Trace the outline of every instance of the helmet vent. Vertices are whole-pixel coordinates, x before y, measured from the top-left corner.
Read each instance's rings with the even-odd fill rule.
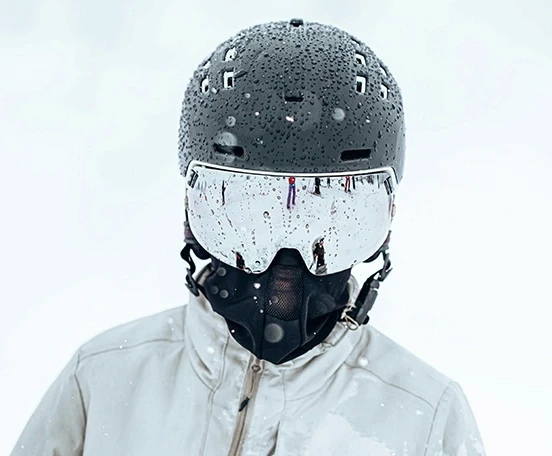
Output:
[[[366,83],[367,81],[365,77],[363,76],[357,76],[356,79],[356,88],[357,92],[361,93],[365,93],[366,91]]]
[[[366,66],[366,57],[363,55],[359,53],[356,53],[355,55],[355,59],[357,62],[358,63],[364,66]]]
[[[222,145],[214,142],[213,146],[216,153],[221,154],[227,156],[234,156],[240,158],[244,156],[244,151],[243,147],[239,146]]]
[[[285,101],[288,102],[300,102],[304,101],[304,99],[303,94],[298,93],[294,94],[293,93],[289,93],[284,96]]]
[[[207,77],[203,79],[201,83],[201,89],[202,93],[207,93],[209,90],[209,78]]]
[[[385,84],[381,84],[380,89],[380,96],[385,100],[389,99],[388,98],[388,88]]]
[[[234,72],[232,71],[225,71],[223,77],[223,85],[225,89],[232,88],[234,87]]]
[[[231,61],[235,59],[236,51],[235,47],[228,49],[225,55],[224,61]]]
[[[372,149],[357,149],[353,150],[346,150],[341,153],[341,161],[352,161],[371,158],[370,157],[372,152]]]
[[[291,25],[295,27],[303,26],[304,24],[304,23],[303,19],[297,18],[295,18],[290,20],[290,25]]]
[[[383,67],[380,62],[379,67],[380,71],[383,75],[383,76],[387,77],[388,76],[387,72],[384,67]]]

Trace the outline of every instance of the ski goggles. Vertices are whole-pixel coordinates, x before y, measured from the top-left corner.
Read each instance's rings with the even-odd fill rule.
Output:
[[[222,262],[250,273],[265,272],[280,249],[296,249],[301,255],[310,272],[316,275],[333,274],[353,267],[374,255],[386,240],[394,213],[394,194],[397,184],[393,168],[382,168],[363,172],[315,174],[289,174],[252,171],[211,165],[195,161],[189,165],[186,177],[186,199],[185,204],[188,223],[197,241],[210,254]]]

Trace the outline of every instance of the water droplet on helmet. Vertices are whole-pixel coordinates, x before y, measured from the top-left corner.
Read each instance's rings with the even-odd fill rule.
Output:
[[[237,146],[238,144],[238,138],[233,134],[229,132],[224,131],[219,134],[217,138],[217,143],[223,146]]]
[[[345,111],[342,109],[338,107],[336,108],[335,108],[332,114],[333,119],[339,122],[343,121],[345,118]]]

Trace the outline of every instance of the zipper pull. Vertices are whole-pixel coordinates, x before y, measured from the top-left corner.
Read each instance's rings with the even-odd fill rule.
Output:
[[[250,381],[251,382],[248,387],[245,399],[240,404],[238,412],[242,412],[248,405],[251,398],[251,394],[253,393],[253,386],[255,382],[255,378],[251,378]],[[262,361],[258,359],[254,359],[254,360],[250,366],[250,369],[256,378],[263,370],[262,365]]]
[[[239,412],[243,411],[247,406],[249,402],[250,398],[248,397],[246,397],[242,402],[240,405],[239,410]]]

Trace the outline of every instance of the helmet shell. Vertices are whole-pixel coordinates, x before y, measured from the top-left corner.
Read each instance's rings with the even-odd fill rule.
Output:
[[[257,171],[296,173],[318,173],[359,171],[389,166],[394,168],[398,182],[402,179],[404,165],[405,133],[402,99],[399,87],[389,70],[370,48],[344,31],[334,27],[295,19],[289,22],[273,22],[248,28],[220,45],[196,70],[187,87],[183,103],[179,134],[179,153],[180,171],[184,176],[191,161],[198,160],[212,164]]]

